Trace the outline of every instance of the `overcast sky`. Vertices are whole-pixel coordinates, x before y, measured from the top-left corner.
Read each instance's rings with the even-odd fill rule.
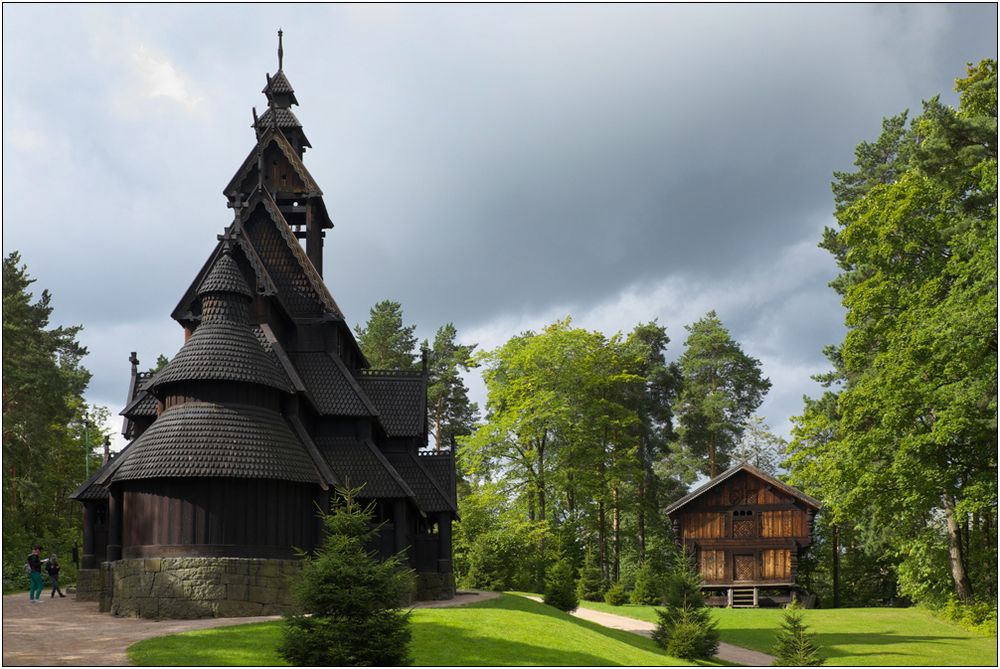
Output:
[[[954,104],[953,81],[968,62],[997,56],[997,5],[955,5],[313,5],[43,6],[3,5],[3,253],[19,250],[38,286],[52,291],[56,322],[82,325],[92,379],[87,399],[113,409],[115,432],[127,390],[130,351],[136,350],[144,367],[180,348],[183,332],[168,316],[232,217],[221,191],[254,144],[250,108],[264,109],[265,72],[276,71],[276,29],[285,29],[285,71],[302,106],[294,108],[313,146],[304,159],[320,185],[336,228],[327,234],[324,278],[352,325],[364,321],[376,300],[395,299],[423,339],[445,322],[454,321],[462,338],[490,349],[523,330],[571,315],[579,325],[612,333],[655,318],[669,329],[671,359],[681,353],[685,326],[714,308],[747,353],[759,358],[774,387],[760,410],[777,432],[787,435],[789,417],[801,411],[801,395],[820,392],[809,376],[827,368],[820,349],[843,338],[843,311],[828,282],[836,272],[830,255],[816,247],[823,226],[832,225],[831,172],[851,168],[855,144],[877,137],[882,120],[937,94]],[[483,383],[475,381],[472,395],[483,401]]]

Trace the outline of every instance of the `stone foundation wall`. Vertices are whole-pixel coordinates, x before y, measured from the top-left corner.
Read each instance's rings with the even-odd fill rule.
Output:
[[[187,619],[192,618],[273,615],[284,613],[292,604],[289,583],[301,574],[301,561],[294,560],[198,557],[194,558],[161,558],[129,559],[108,563],[110,575],[105,591],[110,597],[109,611],[115,615],[154,618]]]
[[[101,593],[101,574],[99,569],[80,569],[77,573],[77,577],[75,597],[77,601],[99,601]]]
[[[451,572],[444,573],[438,572],[418,572],[416,575],[416,599],[424,601],[429,600],[444,600],[453,598],[455,595],[455,585],[454,574]]]

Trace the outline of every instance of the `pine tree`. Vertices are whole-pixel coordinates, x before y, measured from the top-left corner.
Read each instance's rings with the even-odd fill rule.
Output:
[[[374,512],[373,507],[362,508],[354,498],[355,490],[338,491],[339,500],[334,509],[323,517],[326,534],[322,546],[312,555],[304,556],[301,579],[293,586],[293,594],[300,610],[286,618],[279,653],[293,665],[320,666],[379,666],[407,664],[410,639],[409,614],[399,608],[414,586],[412,572],[403,569],[400,555],[381,561],[365,547],[379,530],[372,523]]]
[[[807,628],[802,621],[802,613],[795,607],[790,607],[785,610],[781,630],[776,634],[775,641],[772,651],[776,658],[774,666],[819,666],[825,664],[825,660],[818,655],[818,650],[807,632]]]
[[[576,593],[576,587],[573,567],[569,559],[562,557],[549,567],[546,573],[544,600],[546,604],[567,612],[575,610],[580,603]]]
[[[585,555],[583,564],[577,584],[577,595],[580,600],[591,601],[603,601],[607,586],[593,550],[588,550]]]
[[[427,400],[428,422],[437,451],[451,446],[455,437],[470,434],[478,416],[478,405],[468,399],[468,390],[459,371],[468,371],[473,365],[471,358],[476,348],[475,344],[467,345],[457,344],[457,331],[453,324],[449,323],[437,329],[432,346],[425,340],[421,346],[428,351],[428,381]]]
[[[417,366],[415,351],[417,341],[414,335],[416,325],[404,326],[402,307],[400,303],[384,299],[371,308],[368,320],[364,327],[359,326],[355,327],[358,344],[373,369],[415,370]]]
[[[670,655],[686,659],[709,659],[718,651],[719,633],[705,602],[701,589],[702,581],[690,557],[683,552],[677,555],[667,588],[666,605],[665,609],[657,609],[658,622],[651,638]]]

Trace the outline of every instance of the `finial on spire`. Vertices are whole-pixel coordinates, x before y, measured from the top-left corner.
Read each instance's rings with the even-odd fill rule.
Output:
[[[278,40],[278,63],[279,67],[278,70],[282,72],[283,66],[283,31],[279,28],[278,33],[279,42]]]

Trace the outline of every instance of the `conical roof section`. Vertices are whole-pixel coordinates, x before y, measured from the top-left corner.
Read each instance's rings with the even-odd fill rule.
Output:
[[[225,381],[257,384],[288,392],[293,390],[284,374],[259,343],[249,322],[248,306],[252,295],[235,262],[227,250],[217,258],[198,290],[202,305],[202,322],[177,354],[151,381],[149,389],[155,392],[165,384],[189,381]]]
[[[210,271],[203,280],[198,290],[198,296],[201,297],[209,293],[227,293],[241,295],[252,299],[254,295],[247,284],[235,260],[229,251],[224,251],[219,257]]]

